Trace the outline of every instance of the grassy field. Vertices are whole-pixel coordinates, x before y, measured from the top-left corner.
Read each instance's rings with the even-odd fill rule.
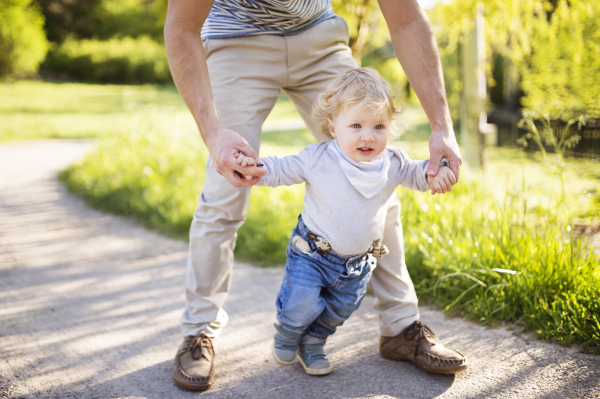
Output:
[[[420,297],[479,322],[492,324],[507,320],[529,328],[542,338],[552,338],[565,343],[576,341],[600,347],[600,276],[599,259],[587,239],[574,237],[571,225],[575,216],[587,209],[597,218],[597,197],[582,192],[569,194],[568,202],[559,204],[551,183],[552,179],[534,160],[501,150],[491,158],[507,169],[509,164],[517,165],[515,171],[506,170],[513,180],[509,184],[504,178],[494,179],[491,172],[480,174],[466,170],[460,183],[448,195],[440,196],[397,190],[403,206],[403,223],[405,230],[407,263]],[[202,186],[207,152],[198,138],[172,128],[172,118],[169,110],[146,109],[135,112],[137,131],[128,135],[108,135],[99,140],[96,152],[60,175],[71,190],[85,198],[94,206],[108,211],[135,215],[144,223],[163,232],[185,239],[196,203],[195,199]],[[239,231],[236,256],[262,265],[282,265],[285,259],[285,247],[302,205],[303,185],[290,187],[254,188],[245,224]],[[598,181],[592,176],[578,179],[577,187],[598,186]],[[410,143],[409,152],[423,151],[426,145]],[[527,188],[538,180],[544,181],[534,193]],[[523,191],[523,176],[527,182]],[[297,151],[291,146],[287,152]]]
[[[102,85],[71,83],[56,83],[32,81],[19,81],[0,85],[0,141],[48,138],[86,138],[102,136],[108,132],[127,133],[131,127],[129,123],[131,107],[149,105],[156,107],[167,107],[179,118],[182,125],[192,133],[196,132],[196,127],[190,114],[175,87],[170,85]],[[263,136],[263,143],[278,145],[283,147],[296,146],[304,146],[311,141],[312,137],[308,129],[295,129],[284,134],[280,131],[268,131]],[[427,136],[430,132],[425,115],[420,108],[414,107],[407,110],[407,118],[411,121],[414,131],[409,132],[405,137],[414,140]],[[282,94],[266,123],[300,118],[292,103]]]
[[[587,235],[577,237],[574,227],[582,218],[588,222],[600,220],[600,177],[596,162],[567,160],[567,198],[562,203],[556,181],[535,155],[524,155],[514,149],[492,148],[489,153],[490,165],[484,173],[462,168],[460,183],[447,195],[442,196],[398,190],[403,209],[407,264],[420,298],[481,323],[493,324],[505,321],[531,330],[541,338],[550,338],[566,343],[576,341],[600,348],[600,261]],[[111,212],[135,215],[143,224],[185,240],[197,197],[202,187],[207,153],[184,106],[172,87],[66,85],[64,94],[56,94],[54,108],[76,116],[79,102],[87,112],[105,122],[105,130],[99,127],[87,136],[100,136],[95,152],[60,174],[68,187],[95,207]],[[272,188],[254,188],[246,221],[239,232],[236,256],[263,265],[282,265],[285,258],[285,247],[302,206],[303,186]],[[261,155],[282,155],[294,153],[313,140],[306,129],[272,130],[264,133]],[[42,111],[50,115],[48,122],[60,127],[41,98],[27,102],[23,93],[17,102],[3,101],[3,110],[12,107],[9,118],[28,110],[43,125]],[[416,128],[396,144],[406,149],[413,158],[428,158],[427,130]],[[281,97],[270,120],[298,118],[291,103]],[[407,116],[415,126],[422,126],[423,110],[411,109]],[[56,93],[62,86],[48,84],[49,93]],[[26,87],[31,83],[23,82],[13,87]],[[61,109],[60,98],[69,100]],[[79,101],[70,101],[79,92]]]

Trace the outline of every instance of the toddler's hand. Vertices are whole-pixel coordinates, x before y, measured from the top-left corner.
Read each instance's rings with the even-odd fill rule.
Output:
[[[437,193],[442,194],[451,191],[452,186],[456,183],[456,178],[454,174],[450,168],[446,166],[441,166],[436,176],[427,176],[428,183],[432,190],[432,195],[435,195]]]
[[[260,159],[257,158],[256,160],[250,157],[244,155],[244,154],[240,152],[236,154],[233,155],[236,159],[237,164],[243,166],[241,167],[254,166],[261,165]],[[251,175],[243,175],[247,180],[251,180],[253,176]]]

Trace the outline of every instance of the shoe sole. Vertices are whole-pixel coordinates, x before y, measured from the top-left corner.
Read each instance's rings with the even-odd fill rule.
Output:
[[[292,365],[296,359],[295,358],[291,361],[290,362],[286,362],[282,360],[277,357],[274,351],[274,347],[272,345],[272,353],[273,357],[277,363],[278,363],[285,366]]]
[[[302,359],[298,354],[296,358],[302,366],[307,374],[316,376],[321,375],[326,375],[331,373],[333,369],[332,365],[328,368],[324,369],[311,369],[307,367],[304,363]]]
[[[207,384],[203,385],[196,385],[190,384],[174,379],[176,385],[181,388],[186,390],[195,391],[204,391],[209,389],[212,387],[213,383],[211,382]]]
[[[464,364],[459,366],[442,368],[430,367],[425,366],[420,362],[415,362],[412,357],[407,357],[395,354],[387,349],[380,346],[380,353],[383,357],[391,360],[400,361],[408,361],[414,363],[418,367],[423,370],[431,373],[442,374],[454,374],[458,372],[466,370],[468,368],[468,364]]]
[[[174,381],[177,386],[183,389],[193,391],[204,391],[209,389],[212,387],[214,380],[214,367],[208,380],[206,384],[193,384],[179,379],[178,373],[183,373],[179,366],[178,362],[174,361],[171,368],[172,372],[172,376]]]

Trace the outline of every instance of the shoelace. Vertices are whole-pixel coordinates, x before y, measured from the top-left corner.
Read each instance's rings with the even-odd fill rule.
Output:
[[[191,351],[191,355],[194,360],[198,360],[203,354],[203,346],[210,346],[210,339],[202,332],[191,340],[188,345],[187,350]]]
[[[413,323],[412,328],[407,330],[405,334],[405,340],[411,341],[416,338],[416,345],[414,353],[414,359],[416,362],[417,355],[421,345],[424,339],[426,340],[428,336],[436,342],[437,339],[434,333],[426,326],[417,320]]]

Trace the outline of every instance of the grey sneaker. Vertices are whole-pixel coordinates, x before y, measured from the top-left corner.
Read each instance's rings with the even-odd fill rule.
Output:
[[[274,343],[272,349],[273,358],[280,364],[285,365],[292,365],[295,359],[298,347],[298,343],[300,339],[300,334],[284,330],[275,324],[277,331],[274,338]]]
[[[312,375],[326,375],[332,372],[332,367],[326,357],[322,344],[299,344],[299,348],[297,358],[307,374]]]
[[[175,383],[180,387],[184,389],[196,391],[203,391],[208,389],[213,385],[215,371],[214,364],[214,351],[211,337],[206,336],[203,331],[196,336],[189,336],[185,337],[177,352],[172,365],[172,373]]]

